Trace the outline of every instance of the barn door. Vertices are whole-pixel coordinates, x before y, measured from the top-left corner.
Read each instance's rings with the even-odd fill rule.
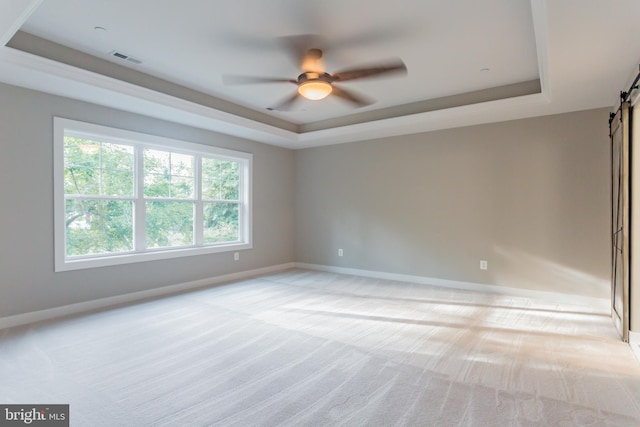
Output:
[[[628,342],[629,321],[629,221],[629,103],[623,103],[611,122],[612,201],[612,317],[623,340]]]

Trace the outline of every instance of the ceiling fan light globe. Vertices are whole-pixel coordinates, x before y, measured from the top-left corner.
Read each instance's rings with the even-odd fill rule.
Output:
[[[323,81],[308,81],[301,83],[298,87],[298,93],[305,98],[311,100],[320,100],[325,98],[330,95],[333,89],[330,83]]]

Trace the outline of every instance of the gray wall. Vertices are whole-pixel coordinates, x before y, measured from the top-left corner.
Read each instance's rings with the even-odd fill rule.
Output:
[[[295,249],[297,260],[303,262],[529,289],[608,298],[610,270],[609,234],[610,230],[609,187],[608,109],[581,112],[301,150],[295,153]],[[489,270],[479,270],[480,259],[489,260]],[[337,257],[338,248],[344,248],[344,257]]]
[[[292,151],[73,100],[0,84],[0,317],[44,309],[294,261],[601,297],[609,297],[609,159],[606,128],[608,110],[604,109],[347,144]],[[52,122],[53,115],[135,131],[254,153],[254,250],[242,251],[240,262],[233,262],[231,253],[208,255],[57,273],[53,269]],[[478,269],[479,259],[489,260],[489,271]],[[345,257],[337,257],[337,248],[344,248]]]
[[[0,247],[0,317],[150,289],[194,280],[294,261],[293,238],[293,152],[287,150],[172,123],[6,85],[0,84]],[[254,153],[253,193],[254,197],[254,249],[241,252],[240,261],[234,263],[232,253],[206,255],[58,273],[54,273],[53,246],[52,131],[53,115],[129,130]]]

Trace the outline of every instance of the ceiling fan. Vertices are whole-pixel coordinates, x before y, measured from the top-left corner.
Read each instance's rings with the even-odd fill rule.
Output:
[[[316,40],[316,36],[303,35],[283,38],[284,44],[297,60],[302,72],[296,79],[250,76],[228,75],[223,76],[223,82],[228,85],[267,83],[292,83],[297,85],[297,92],[282,101],[269,109],[284,111],[290,109],[294,102],[301,97],[311,100],[320,100],[332,95],[349,102],[357,107],[361,107],[373,104],[373,100],[367,97],[335,85],[343,82],[392,74],[407,73],[406,65],[399,59],[392,60],[367,67],[350,69],[332,73],[326,71],[323,59],[323,51],[318,48],[304,48],[303,46],[312,40]]]

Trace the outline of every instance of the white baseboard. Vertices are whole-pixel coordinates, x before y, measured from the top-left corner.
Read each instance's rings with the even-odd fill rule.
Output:
[[[563,303],[582,304],[607,310],[610,306],[610,302],[605,299],[500,286],[427,277],[323,265],[293,262],[246,271],[213,277],[142,291],[62,306],[49,309],[0,318],[0,329],[8,328],[52,319],[110,307],[142,300],[181,292],[272,273],[294,268],[298,268],[389,280],[429,285],[441,287],[543,299]],[[640,337],[636,336],[636,346],[634,350],[640,361]]]
[[[297,268],[330,272],[351,275],[413,283],[480,292],[486,292],[498,294],[548,300],[554,301],[560,303],[584,305],[604,310],[610,310],[610,301],[606,299],[593,297],[518,288],[452,280],[385,272],[340,267],[296,262],[295,265]]]
[[[633,353],[640,364],[640,332],[637,332],[629,331],[629,341],[628,343],[631,348]]]
[[[256,269],[207,278],[158,288],[88,301],[48,309],[0,318],[0,329],[8,328],[81,313],[156,297],[163,296],[224,283],[272,273],[294,268],[296,263],[285,263]]]

